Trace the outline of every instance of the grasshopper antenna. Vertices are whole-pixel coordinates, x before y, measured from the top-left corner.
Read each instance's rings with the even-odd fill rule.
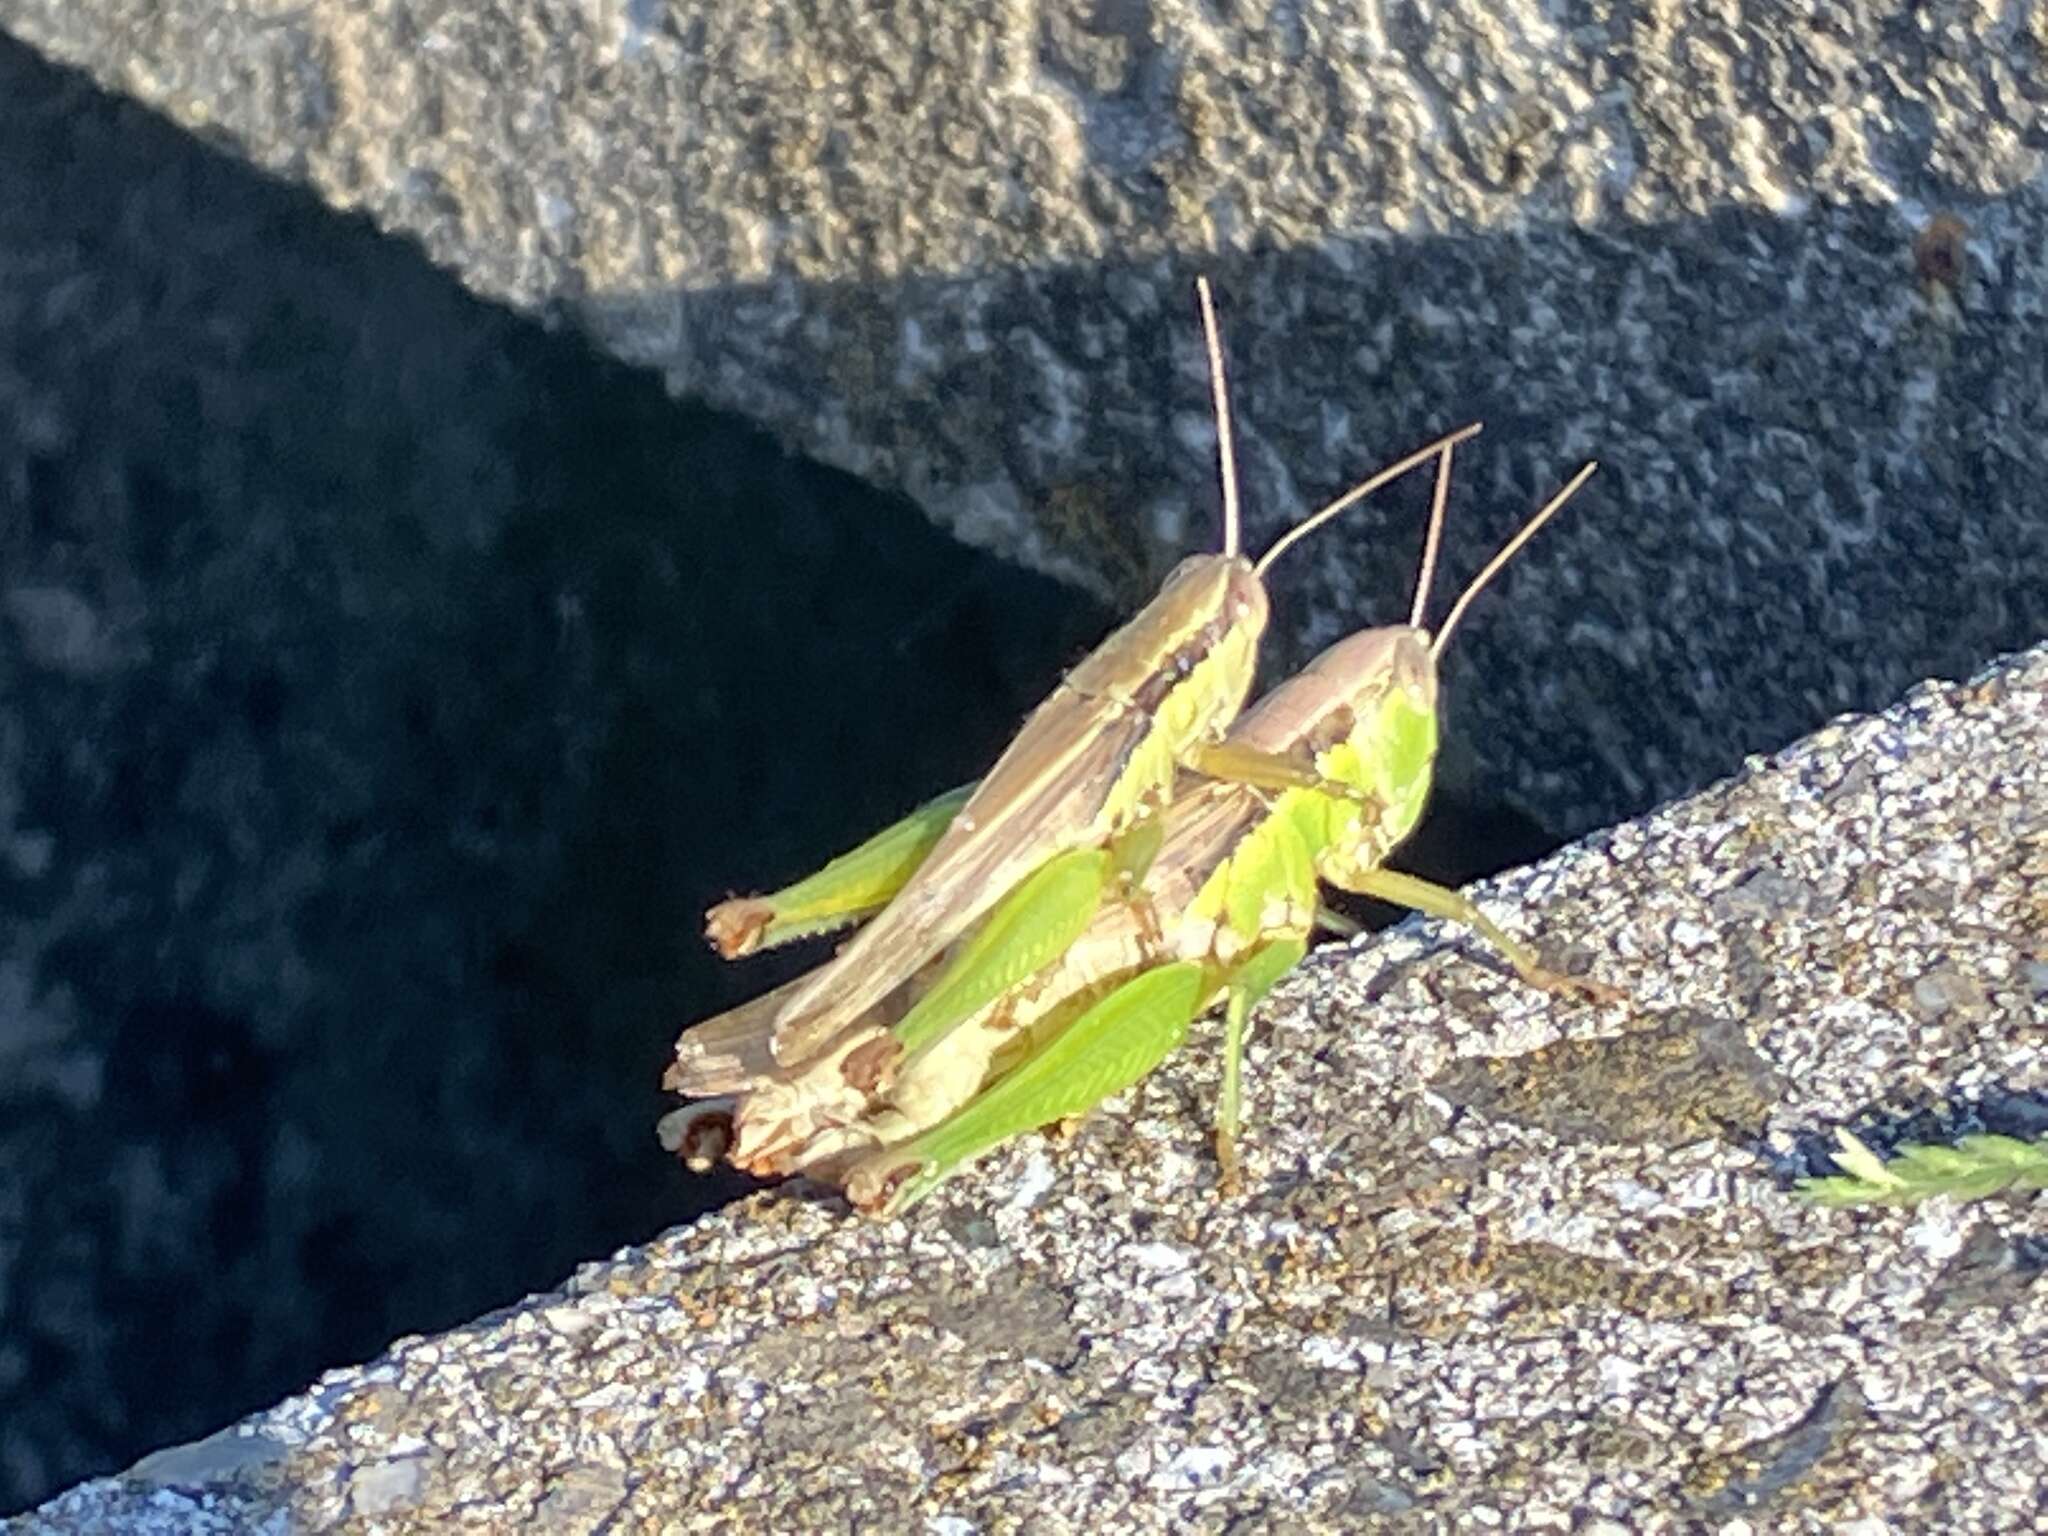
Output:
[[[1473,422],[1439,438],[1383,469],[1299,522],[1279,538],[1260,558],[1255,566],[1255,573],[1262,576],[1285,550],[1360,500],[1436,455],[1447,454],[1451,447],[1478,434],[1483,424]]]
[[[1447,500],[1454,443],[1447,443],[1443,450],[1433,491],[1432,503],[1409,621],[1410,627],[1418,630],[1422,629],[1435,569]]]
[[[1210,376],[1222,490],[1224,525],[1224,556],[1237,557],[1240,547],[1240,513],[1231,419],[1223,355],[1210,285],[1206,276],[1199,276],[1196,283]]]
[[[1460,594],[1443,624],[1432,639],[1430,650],[1433,659],[1440,657],[1451,635],[1471,602],[1536,533],[1578,491],[1597,469],[1597,461],[1589,461],[1497,552]]]

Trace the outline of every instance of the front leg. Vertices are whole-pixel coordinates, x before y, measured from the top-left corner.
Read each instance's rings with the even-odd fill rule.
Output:
[[[1272,792],[1298,788],[1369,806],[1379,803],[1373,792],[1338,778],[1327,776],[1317,767],[1289,754],[1272,752],[1226,739],[1191,750],[1185,760],[1189,770],[1204,777]]]
[[[1227,983],[1224,1056],[1214,1136],[1223,1192],[1235,1194],[1240,1180],[1236,1144],[1241,1115],[1243,1050],[1249,1013],[1279,979],[1300,962],[1306,952],[1305,940],[1289,937],[1264,944],[1232,972]]]

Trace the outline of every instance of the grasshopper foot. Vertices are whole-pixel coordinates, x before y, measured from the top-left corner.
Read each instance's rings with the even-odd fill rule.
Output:
[[[706,914],[706,938],[721,958],[729,960],[749,955],[761,947],[762,936],[775,918],[775,910],[767,900],[755,897],[735,897],[714,906]]]
[[[1233,1133],[1219,1126],[1214,1133],[1214,1148],[1219,1168],[1218,1193],[1221,1198],[1234,1198],[1242,1192],[1241,1166]]]
[[[1575,998],[1600,1006],[1626,1002],[1630,996],[1625,990],[1594,979],[1557,972],[1538,965],[1531,965],[1521,970],[1522,979],[1531,985],[1556,995]]]

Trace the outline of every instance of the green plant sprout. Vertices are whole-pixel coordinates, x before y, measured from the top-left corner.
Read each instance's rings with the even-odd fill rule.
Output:
[[[1847,1130],[1837,1130],[1838,1149],[1832,1154],[1841,1175],[1802,1178],[1796,1186],[1801,1196],[1814,1204],[1837,1208],[1915,1204],[1941,1194],[1961,1200],[1980,1199],[2005,1190],[2032,1191],[2048,1188],[2048,1137],[2032,1142],[1995,1133],[1963,1135],[1953,1146],[1911,1144],[1900,1146],[1888,1161]]]

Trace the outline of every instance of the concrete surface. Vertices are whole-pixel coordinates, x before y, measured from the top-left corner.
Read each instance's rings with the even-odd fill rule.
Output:
[[[1871,1214],[1818,1211],[1787,1191],[1829,1128],[1847,1123],[1879,1145],[1978,1125],[2038,1136],[2048,1125],[2048,647],[1956,684],[1927,684],[1879,716],[1844,720],[1685,802],[1590,838],[1479,893],[1556,960],[1630,989],[1631,1003],[1596,1009],[1525,990],[1457,935],[1420,923],[1313,956],[1262,1011],[1253,1049],[1246,1194],[1219,1200],[1206,1143],[1215,1029],[1064,1145],[1017,1143],[901,1221],[869,1223],[787,1188],[579,1270],[566,1286],[442,1336],[412,1339],[212,1438],[69,1493],[9,1528],[23,1533],[291,1530],[1346,1530],[1374,1523],[1452,1531],[1771,1532],[2025,1530],[2048,1487],[2037,1401],[2048,1384],[2048,1194]]]

